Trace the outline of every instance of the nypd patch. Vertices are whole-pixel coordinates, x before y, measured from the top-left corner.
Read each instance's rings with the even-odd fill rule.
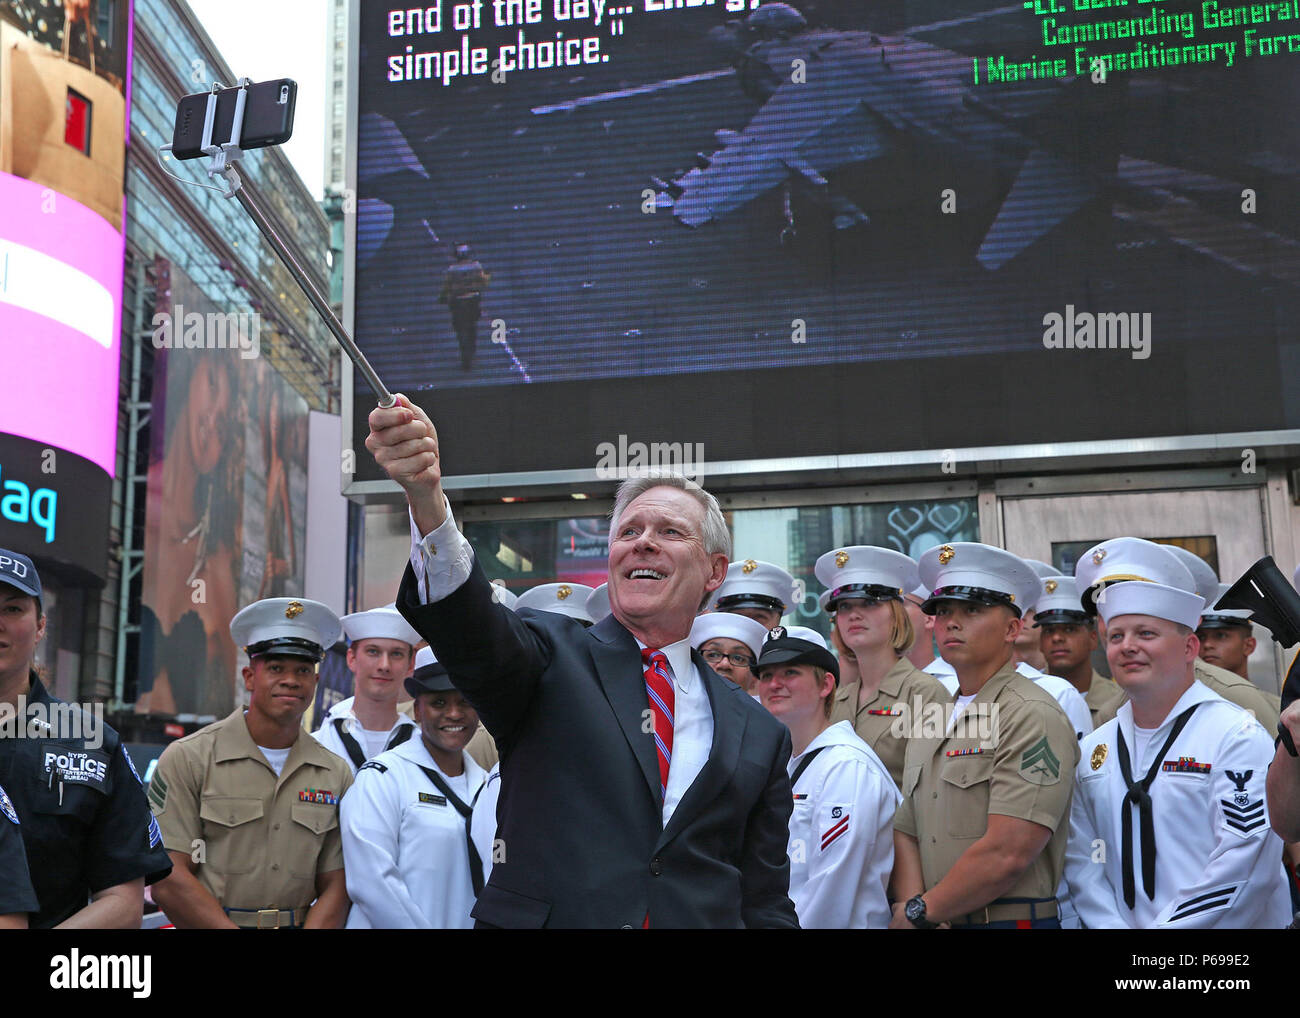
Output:
[[[12,803],[3,788],[0,788],[0,812],[12,822],[16,825],[20,825],[19,817]]]

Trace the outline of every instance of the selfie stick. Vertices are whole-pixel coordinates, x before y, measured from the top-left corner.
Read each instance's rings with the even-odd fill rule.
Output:
[[[217,145],[212,142],[218,93],[223,87],[215,82],[209,93],[202,138],[202,151],[213,159],[207,171],[209,177],[222,177],[227,186],[223,191],[223,197],[236,197],[275,251],[336,339],[379,398],[378,404],[382,409],[396,406],[396,401],[333,312],[324,298],[278,235],[270,222],[243,187],[236,165],[244,155],[240,147],[247,91],[252,82],[247,78],[240,78],[230,141]]]

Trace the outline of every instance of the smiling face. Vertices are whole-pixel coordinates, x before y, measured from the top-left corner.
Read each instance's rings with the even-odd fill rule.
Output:
[[[759,672],[757,689],[762,703],[772,715],[789,727],[794,727],[812,723],[827,716],[826,704],[834,692],[835,682],[833,674],[826,672],[819,681],[814,665],[795,663],[784,663],[763,667]]]
[[[317,681],[317,664],[310,659],[287,655],[258,655],[243,670],[245,688],[250,692],[249,712],[258,714],[274,727],[284,727],[299,723],[314,695]]]
[[[396,702],[404,679],[412,673],[414,657],[410,645],[398,640],[379,638],[370,638],[357,641],[347,650],[347,664],[356,677],[354,687],[357,696],[366,700]]]
[[[6,584],[0,584],[0,676],[26,675],[34,659],[36,646],[45,633],[45,617],[36,612],[36,599]]]
[[[1106,628],[1106,651],[1112,677],[1133,698],[1163,694],[1175,689],[1191,679],[1190,667],[1198,656],[1199,644],[1195,634],[1170,621],[1143,615],[1123,615],[1111,619]]]
[[[957,669],[987,667],[1009,657],[1012,646],[1021,629],[1021,623],[1012,610],[1004,606],[953,600],[943,600],[937,605],[934,617],[934,635],[941,657]]]
[[[448,690],[421,694],[415,699],[414,716],[426,742],[431,748],[450,755],[460,755],[473,736],[479,724],[478,714],[457,690]]]
[[[614,528],[609,555],[609,592],[611,611],[620,622],[650,646],[661,646],[685,638],[707,592],[718,589],[726,575],[727,559],[723,553],[706,554],[702,536],[704,509],[696,499],[683,490],[662,486],[647,490],[627,506]]]

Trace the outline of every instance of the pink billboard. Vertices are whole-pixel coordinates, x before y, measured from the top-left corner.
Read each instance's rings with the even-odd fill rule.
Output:
[[[100,215],[67,196],[28,180],[0,171],[0,319],[0,339],[11,363],[22,366],[0,407],[0,431],[83,456],[112,476],[115,465],[121,299],[123,276],[123,236]]]
[[[12,366],[6,398],[0,402],[0,433],[32,440],[39,448],[71,451],[113,476],[115,467],[124,252],[124,184],[127,98],[131,42],[131,3],[112,0],[66,4],[59,18],[52,5],[0,0],[0,342]]]

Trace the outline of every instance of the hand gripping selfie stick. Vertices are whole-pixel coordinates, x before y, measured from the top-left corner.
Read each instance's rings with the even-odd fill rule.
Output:
[[[211,178],[221,177],[226,184],[226,188],[217,188],[225,198],[235,197],[265,237],[338,342],[379,398],[377,403],[382,409],[396,406],[396,399],[389,391],[333,312],[325,299],[285,245],[265,215],[244,189],[236,165],[244,155],[240,147],[248,87],[253,83],[247,78],[240,78],[238,84],[235,112],[229,141],[215,145],[213,137],[218,95],[224,86],[215,82],[208,95],[202,138],[202,152],[212,158],[206,174]],[[160,151],[171,151],[171,144],[160,147]]]

